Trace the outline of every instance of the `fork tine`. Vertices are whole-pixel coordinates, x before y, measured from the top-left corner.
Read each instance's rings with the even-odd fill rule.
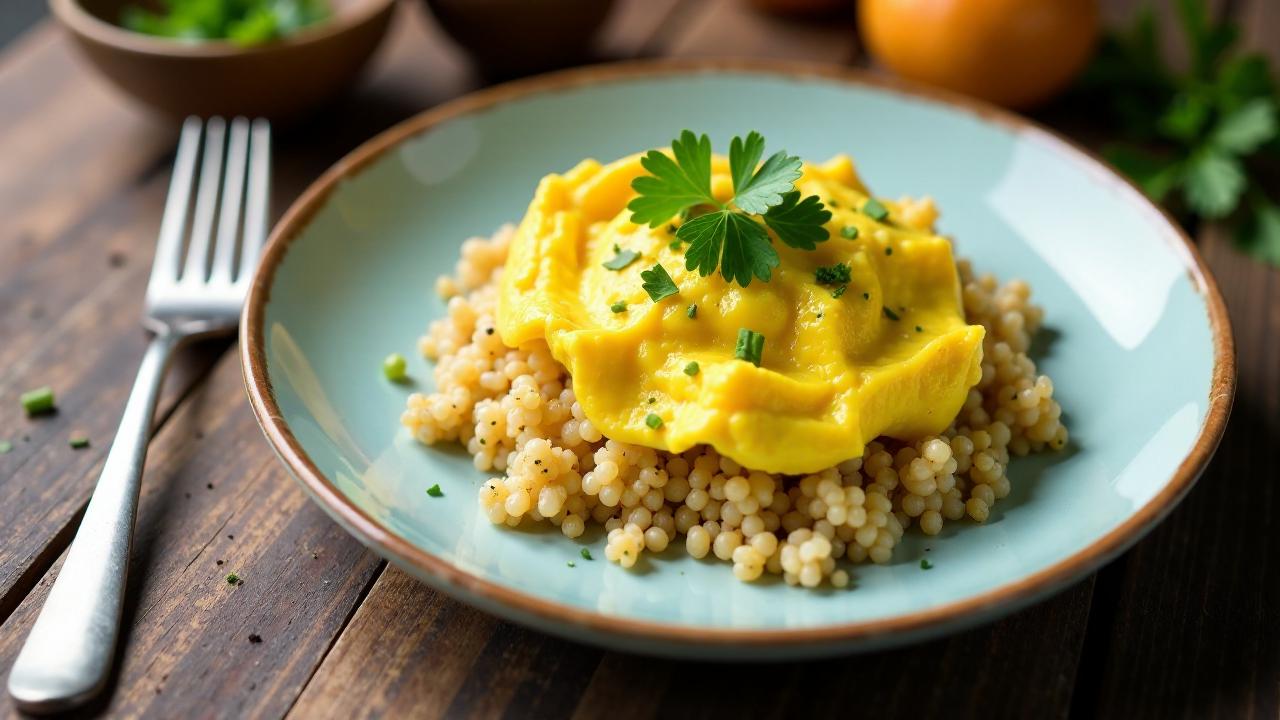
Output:
[[[203,125],[198,117],[191,116],[184,122],[176,155],[162,221],[148,290],[149,294],[154,294],[154,288],[162,284],[171,283],[177,280],[191,187],[194,179],[196,157],[199,149]]]
[[[251,279],[266,238],[269,207],[270,169],[270,124],[265,120],[260,118],[253,121],[252,127],[249,160],[248,189],[246,200],[244,235],[241,253],[240,269],[236,282],[245,282]]]
[[[201,166],[200,179],[185,266],[181,278],[183,282],[204,282],[208,273],[209,250],[222,173],[225,121],[218,116],[206,121],[204,151]]]
[[[228,283],[232,282],[233,265],[240,236],[240,215],[243,198],[248,146],[249,122],[243,117],[237,117],[232,122],[227,146],[225,171],[216,239],[214,246],[214,260],[210,281],[216,283]]]

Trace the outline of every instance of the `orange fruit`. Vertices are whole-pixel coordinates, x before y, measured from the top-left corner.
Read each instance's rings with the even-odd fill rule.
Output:
[[[1098,34],[1098,12],[1096,0],[860,0],[858,20],[862,39],[869,53],[878,61],[903,77],[959,92],[1010,107],[1025,108],[1048,99],[1069,83],[1088,61]]]

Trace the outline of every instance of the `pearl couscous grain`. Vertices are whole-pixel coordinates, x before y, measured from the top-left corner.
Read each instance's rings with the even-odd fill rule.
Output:
[[[647,552],[657,553],[678,542],[695,559],[711,555],[730,564],[737,579],[751,581],[772,573],[791,585],[846,587],[851,577],[840,561],[888,563],[896,544],[913,525],[926,535],[938,535],[946,521],[987,521],[994,505],[1011,492],[1007,469],[1011,457],[1065,446],[1068,436],[1050,378],[1038,374],[1026,351],[1043,318],[1042,309],[1029,303],[1030,287],[1018,279],[1000,286],[992,275],[976,276],[967,260],[958,262],[964,311],[968,321],[986,327],[982,373],[951,427],[939,435],[908,443],[882,438],[868,444],[863,456],[800,478],[748,470],[706,445],[675,454],[606,439],[584,414],[566,373],[540,341],[516,349],[504,346],[495,329],[496,292],[512,231],[507,225],[491,238],[466,240],[454,276],[440,278],[436,288],[447,301],[447,317],[433,322],[419,350],[435,362],[435,393],[410,395],[401,421],[422,443],[464,443],[477,469],[496,473],[479,490],[480,507],[492,523],[551,522],[571,539],[584,534],[588,524],[602,525],[607,533],[606,558],[630,568]]]

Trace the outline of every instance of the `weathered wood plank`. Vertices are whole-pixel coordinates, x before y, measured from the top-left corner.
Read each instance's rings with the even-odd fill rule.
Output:
[[[140,508],[116,688],[96,709],[114,715],[161,717],[278,717],[286,712],[383,565],[314,506],[288,476],[262,438],[244,398],[237,356],[226,354],[211,377],[196,390],[157,435]],[[8,668],[45,596],[56,566],[0,629],[0,667]],[[244,583],[234,587],[224,579],[229,571],[239,574]],[[7,696],[0,700],[0,717],[12,712]]]

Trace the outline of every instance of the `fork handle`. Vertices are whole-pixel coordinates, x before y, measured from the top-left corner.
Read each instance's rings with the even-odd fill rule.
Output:
[[[26,641],[15,662],[9,678],[9,692],[21,709],[36,712],[50,712],[74,707],[94,697],[104,686],[112,664],[118,634],[140,485],[153,418],[164,374],[171,356],[182,337],[167,333],[154,336],[147,349],[105,464],[65,562]]]

